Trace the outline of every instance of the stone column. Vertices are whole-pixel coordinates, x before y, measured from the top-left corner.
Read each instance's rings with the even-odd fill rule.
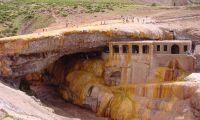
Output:
[[[108,64],[111,65],[112,64],[113,54],[113,47],[112,43],[109,43],[109,57]]]
[[[143,44],[138,44],[139,48],[139,54],[143,54],[143,52],[142,48]]]

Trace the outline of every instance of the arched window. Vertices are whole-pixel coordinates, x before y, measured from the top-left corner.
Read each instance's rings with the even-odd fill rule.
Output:
[[[179,54],[180,50],[179,51],[179,46],[175,44],[176,45],[172,45],[171,50],[171,54]]]

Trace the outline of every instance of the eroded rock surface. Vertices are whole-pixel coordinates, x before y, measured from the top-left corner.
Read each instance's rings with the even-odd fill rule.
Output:
[[[85,56],[87,59],[80,60],[67,58],[62,61],[57,60],[63,56],[81,52],[100,51],[111,41],[153,40],[172,40],[174,37],[172,32],[158,27],[151,24],[146,25],[124,24],[114,24],[110,25],[103,25],[80,27],[45,33],[5,38],[0,39],[0,79],[14,81],[23,79],[30,82],[32,86],[37,86],[39,84],[48,84],[56,86],[64,99],[82,107],[89,108],[99,116],[110,117],[108,118],[119,120],[144,120],[148,119],[157,120],[180,120],[199,120],[199,83],[181,81],[177,82],[170,79],[176,77],[180,74],[172,74],[172,70],[168,72],[164,71],[169,78],[164,78],[169,82],[163,81],[146,83],[131,85],[120,85],[117,81],[114,85],[112,81],[121,76],[117,72],[114,74],[105,75],[105,60],[98,58],[94,59],[90,59]],[[58,116],[51,113],[43,115],[42,113],[48,113],[42,108],[28,115],[29,109],[21,109],[26,112],[27,117],[39,117],[43,116],[44,118],[48,117],[54,119],[52,116]],[[14,96],[14,100],[9,103],[15,103],[18,98],[20,102],[24,102],[20,99],[22,96]],[[8,93],[3,101],[9,102],[11,100],[7,98],[13,93]],[[65,61],[71,61],[70,65],[65,64]],[[21,117],[21,113],[17,112],[17,117]],[[23,106],[31,107],[33,105],[27,104]],[[110,76],[114,79],[105,79]],[[7,114],[7,111],[3,112],[3,114]],[[17,103],[16,108],[20,106]],[[8,104],[4,102],[3,105]],[[169,70],[168,68],[163,70]],[[59,120],[63,118],[58,118]]]
[[[72,120],[69,118],[60,116],[53,113],[53,109],[43,106],[41,102],[37,99],[33,97],[29,96],[22,92],[9,87],[1,83],[0,84],[0,119],[2,120],[6,119],[5,120],[9,119],[14,120],[18,119],[23,120]]]
[[[100,59],[90,59],[88,60],[81,60],[77,62],[74,62],[74,67],[72,66],[69,71],[66,75],[66,80],[62,81],[62,84],[59,89],[61,94],[64,99],[80,106],[91,109],[94,112],[99,116],[109,117],[109,118],[117,120],[147,120],[145,119],[154,120],[174,120],[178,119],[185,120],[199,120],[199,92],[200,84],[195,82],[179,81],[173,81],[175,80],[168,81],[143,83],[139,84],[122,85],[120,84],[116,86],[108,86],[104,78],[105,71],[105,64],[103,64],[104,60]],[[56,76],[63,76],[63,72],[59,72]],[[63,71],[65,68],[63,66]],[[59,78],[56,79],[60,80]]]
[[[79,52],[90,51],[97,48],[104,46],[110,41],[116,41],[123,40],[121,41],[132,40],[140,40],[140,39],[144,40],[155,39],[159,40],[166,39],[171,39],[174,37],[170,31],[162,29],[154,25],[149,24],[149,25],[122,24],[121,24],[114,24],[110,25],[89,26],[76,28],[67,29],[51,32],[38,34],[34,34],[5,38],[0,38],[0,77],[16,77],[23,76],[28,73],[36,72],[41,70],[49,64],[53,63],[63,55],[71,54]]]

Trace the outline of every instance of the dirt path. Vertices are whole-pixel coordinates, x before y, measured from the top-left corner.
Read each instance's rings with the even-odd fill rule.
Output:
[[[165,8],[152,10],[143,9],[123,11],[111,11],[102,13],[98,13],[88,14],[89,13],[76,14],[70,15],[64,18],[65,17],[57,17],[54,13],[53,16],[55,19],[55,23],[53,23],[48,27],[45,30],[49,31],[66,28],[67,27],[74,27],[82,25],[88,24],[99,21],[112,20],[121,19],[122,16],[127,16],[142,17],[146,16],[155,18],[157,21],[157,25],[158,23],[161,27],[162,25],[166,27],[168,27],[169,26],[173,28],[177,28],[176,27],[180,29],[186,27],[193,27],[197,28],[200,27],[199,21],[200,17],[200,9],[198,10],[189,9],[186,7],[178,7],[174,8],[173,7],[169,8]],[[37,32],[43,32],[43,29],[39,29],[33,32],[39,33]]]
[[[101,13],[103,12],[89,14],[89,13],[76,14],[70,15],[66,17],[58,17],[54,14],[51,15],[55,18],[55,22],[50,25],[46,28],[45,27],[45,31],[49,31],[66,28],[69,27],[74,27],[87,24],[90,24],[94,22],[101,21],[114,20],[118,20],[122,18],[122,16],[126,17],[133,16],[137,16],[139,17],[149,15],[149,16],[153,14],[158,13],[158,11],[157,10],[153,10],[137,9],[139,10],[122,11],[108,11]],[[44,29],[42,28],[34,31],[34,33],[38,33],[43,32]]]

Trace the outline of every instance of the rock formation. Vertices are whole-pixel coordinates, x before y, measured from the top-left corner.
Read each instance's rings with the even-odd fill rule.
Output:
[[[127,40],[154,39],[158,40],[167,39],[172,39],[172,33],[168,31],[152,25],[116,24],[112,25],[88,26],[78,28],[66,29],[52,32],[37,34],[33,34],[13,37],[3,38],[0,39],[0,78],[7,78],[20,77],[26,74],[35,72],[40,71],[48,65],[54,62],[64,55],[73,54],[73,53],[90,51],[97,48],[104,46],[110,41]]]
[[[73,103],[84,107],[89,108],[93,111],[99,116],[103,116],[108,117],[115,120],[130,120],[134,119],[139,120],[139,119],[144,120],[148,119],[157,120],[162,120],[178,119],[187,120],[198,120],[200,112],[199,109],[199,92],[200,84],[195,82],[176,81],[173,79],[169,82],[170,81],[164,82],[152,82],[139,84],[121,85],[114,85],[108,86],[104,78],[104,66],[105,68],[104,60],[100,59],[90,59],[88,60],[81,60],[74,63],[74,67],[71,67],[70,71],[66,75],[66,80],[62,81],[62,86],[60,86],[60,92],[65,100],[73,102]],[[63,76],[63,72],[59,72],[57,76]]]
[[[0,91],[1,89],[0,96],[0,119],[3,120],[19,120],[17,119],[24,120],[64,120],[72,120],[69,118],[60,116],[53,113],[53,109],[43,106],[41,102],[37,99],[34,97],[29,96],[26,94],[18,90],[16,90],[5,85],[1,83],[0,84]]]
[[[39,84],[50,84],[56,86],[59,92],[65,100],[69,101],[77,105],[82,106],[91,110],[99,116],[104,116],[116,120],[148,120],[168,120],[172,119],[191,120],[198,120],[200,112],[199,108],[200,84],[194,82],[176,81],[181,74],[179,67],[174,67],[173,65],[178,66],[178,63],[173,64],[173,62],[161,72],[164,75],[162,76],[158,69],[158,81],[149,81],[148,83],[126,84],[112,83],[120,76],[118,72],[110,75],[109,70],[105,72],[105,66],[108,59],[95,55],[92,58],[94,52],[102,51],[107,44],[111,41],[153,40],[171,40],[174,38],[172,32],[169,31],[150,24],[145,25],[123,24],[113,24],[111,25],[83,26],[83,27],[67,29],[51,32],[4,38],[0,39],[0,79],[11,82],[21,80],[28,81],[32,86],[36,86]],[[159,75],[166,78],[160,81]],[[109,75],[112,79],[107,79]],[[36,115],[41,113],[32,113]]]

